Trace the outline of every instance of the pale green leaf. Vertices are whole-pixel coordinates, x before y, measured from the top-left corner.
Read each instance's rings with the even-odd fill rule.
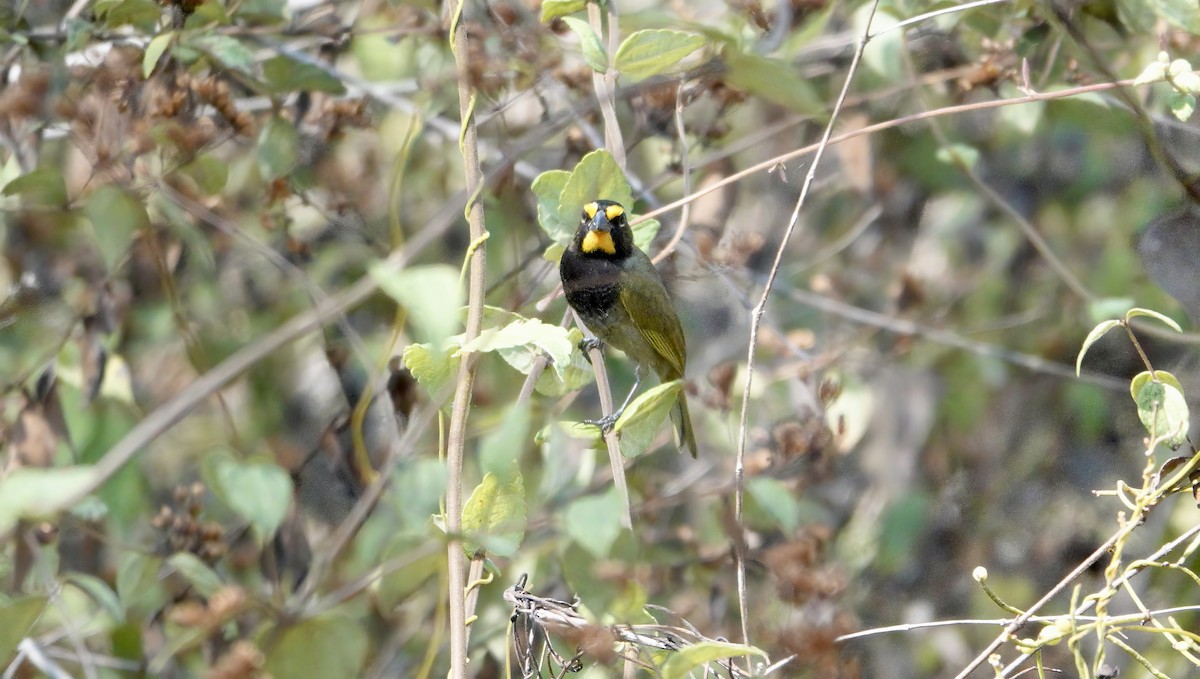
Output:
[[[208,597],[221,588],[224,584],[221,578],[212,568],[190,552],[177,552],[167,559],[166,568],[177,572],[196,588],[197,592],[203,596]]]
[[[586,0],[543,0],[541,7],[541,22],[548,22],[556,18],[581,11],[586,8]]]
[[[1160,370],[1156,370],[1153,375],[1148,371],[1143,371],[1137,375],[1131,380],[1130,387],[1130,393],[1131,397],[1136,403],[1140,393],[1144,386],[1152,380],[1156,380],[1172,386],[1183,393],[1183,388],[1180,382],[1172,373]]]
[[[462,530],[466,540],[465,548],[468,554],[473,554],[481,550],[500,556],[513,556],[523,539],[527,520],[523,479],[517,464],[514,460],[504,478],[489,472],[471,494],[463,508]]]
[[[228,180],[229,163],[209,154],[197,157],[187,164],[180,168],[180,172],[194,181],[200,191],[208,195],[217,195],[222,191]]]
[[[260,172],[265,180],[272,181],[290,173],[297,162],[298,135],[294,126],[288,121],[278,116],[274,116],[264,125],[258,140],[258,159]]]
[[[1137,394],[1135,400],[1140,420],[1152,438],[1175,450],[1186,442],[1190,418],[1189,410],[1182,392],[1174,386],[1165,382],[1147,380]]]
[[[588,22],[574,17],[564,17],[563,20],[581,40],[581,51],[584,59],[595,72],[605,72],[608,66],[607,55],[598,35]]]
[[[615,488],[610,488],[606,493],[582,497],[571,503],[563,513],[564,531],[573,541],[597,558],[608,557],[611,549],[621,531],[621,518],[625,512],[623,503]]]
[[[418,341],[441,347],[450,336],[460,331],[462,324],[462,307],[465,302],[465,295],[460,283],[458,270],[449,265],[439,264],[398,269],[384,262],[373,262],[368,271],[383,291],[407,310],[407,321]]]
[[[662,667],[662,679],[684,679],[694,670],[705,666],[712,662],[727,658],[755,655],[766,658],[767,654],[763,651],[755,647],[725,642],[708,641],[684,647],[672,655]]]
[[[135,233],[149,226],[149,219],[145,208],[141,201],[137,199],[118,186],[110,184],[99,188],[88,197],[84,212],[92,224],[97,245],[110,270],[114,269],[124,256],[132,242]]]
[[[963,144],[954,144],[937,149],[936,158],[941,162],[970,169],[976,166],[980,155],[979,151],[973,147]]]
[[[91,465],[55,468],[43,468],[23,467],[10,472],[0,480],[0,534],[6,534],[14,527],[19,519],[49,518],[73,505],[81,494],[92,489],[96,481],[96,471]]]
[[[595,373],[589,360],[585,354],[577,349],[579,343],[583,338],[582,334],[576,327],[567,332],[567,339],[572,349],[565,361],[560,358],[553,359],[553,370],[544,370],[534,388],[543,395],[558,397],[581,388],[593,382]]]
[[[1190,71],[1172,77],[1173,83],[1175,87],[1184,92],[1192,94],[1200,93],[1200,74]]]
[[[728,69],[727,78],[731,85],[795,112],[819,115],[824,113],[825,102],[799,73],[798,69],[775,59],[753,54],[747,54],[729,50],[725,56]]]
[[[284,55],[278,55],[263,63],[263,74],[268,93],[277,95],[300,91],[317,91],[337,95],[345,94],[345,86],[340,80],[316,65],[296,60]]]
[[[531,189],[537,198],[538,222],[542,229],[556,244],[563,245],[569,241],[574,233],[578,222],[578,215],[566,221],[560,215],[560,196],[572,173],[562,170],[550,170],[540,174],[532,183]]]
[[[1157,15],[1177,27],[1194,35],[1200,34],[1200,4],[1193,0],[1150,0],[1149,4],[1154,8]]]
[[[292,481],[288,473],[276,464],[268,462],[241,462],[225,456],[214,456],[206,471],[210,487],[221,500],[242,518],[250,522],[264,541],[272,536],[285,519],[292,502],[293,488]]]
[[[26,174],[11,180],[4,187],[3,194],[7,196],[20,195],[30,204],[34,206],[61,207],[66,205],[68,198],[64,180],[60,170],[48,168],[38,168]]]
[[[117,594],[105,581],[93,575],[76,572],[72,572],[66,575],[66,581],[72,584],[94,601],[97,605],[115,621],[124,621],[125,613]]]
[[[265,648],[267,655],[264,671],[279,679],[298,677],[355,677],[360,675],[368,651],[368,635],[355,618],[341,613],[329,613],[276,628],[274,643]]]
[[[403,352],[402,359],[405,366],[432,397],[437,397],[451,381],[456,374],[459,360],[451,348],[436,349],[430,344],[410,344]]]
[[[677,72],[682,69],[681,60],[705,45],[706,41],[702,36],[669,29],[647,29],[636,31],[625,38],[614,56],[614,66],[624,76],[634,80],[639,80],[652,76],[667,73]]]
[[[1167,99],[1168,106],[1172,113],[1178,119],[1185,122],[1189,120],[1195,111],[1197,100],[1195,95],[1176,92],[1172,92]]]
[[[635,246],[647,253],[661,226],[660,222],[656,219],[652,219],[640,220],[637,224],[632,225],[633,236]]]
[[[254,56],[252,51],[238,39],[227,35],[209,33],[196,36],[188,43],[193,47],[209,55],[225,67],[251,76],[254,63]]]
[[[1076,370],[1077,376],[1080,375],[1081,369],[1082,361],[1086,353],[1091,346],[1113,328],[1121,325],[1121,322],[1117,320],[1107,320],[1094,327],[1084,341],[1077,357],[1076,366]]]
[[[154,37],[148,44],[145,50],[143,58],[143,78],[148,78],[154,70],[162,56],[170,45],[176,34],[172,31],[167,31]]]
[[[1089,302],[1087,308],[1088,318],[1094,322],[1099,323],[1106,320],[1124,316],[1136,304],[1132,298],[1124,297],[1105,297]]]
[[[583,207],[586,203],[600,199],[607,199],[615,201],[628,208],[632,205],[632,190],[623,172],[610,153],[605,150],[595,150],[585,155],[576,166],[565,184],[559,197],[558,206],[559,219],[565,224],[570,224],[572,235],[580,221]]]
[[[641,455],[651,444],[676,402],[683,385],[682,380],[675,380],[654,387],[645,391],[630,403],[615,424],[614,429],[620,436],[620,448],[623,456],[632,458]]]
[[[49,598],[45,596],[28,596],[7,601],[0,605],[0,659],[7,663],[14,657],[17,646],[25,638],[30,635],[32,627],[44,611]]]
[[[1125,318],[1128,321],[1135,317],[1141,316],[1153,318],[1161,322],[1177,332],[1182,333],[1183,331],[1179,324],[1169,317],[1159,312],[1150,309],[1140,308],[1134,308],[1125,313]]]
[[[116,592],[123,608],[131,618],[138,619],[154,614],[170,599],[160,575],[163,561],[161,557],[131,551],[124,553],[118,566],[116,581]]]
[[[525,400],[509,408],[499,426],[484,435],[480,443],[479,459],[482,470],[487,473],[501,474],[507,471],[512,463],[520,458],[520,454],[530,445],[529,430],[531,422],[529,401]]]
[[[749,495],[763,512],[773,520],[785,535],[790,535],[798,528],[800,520],[800,505],[794,493],[778,480],[768,477],[760,476],[747,480],[746,489]]]

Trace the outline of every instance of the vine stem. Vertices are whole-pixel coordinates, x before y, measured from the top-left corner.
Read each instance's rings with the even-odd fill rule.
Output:
[[[470,352],[463,356],[457,375],[446,449],[447,475],[445,525],[447,536],[448,588],[450,636],[450,678],[459,679],[467,677],[467,627],[466,562],[461,539],[463,502],[462,481],[466,428],[478,355]],[[469,343],[479,335],[482,327],[482,310],[485,290],[486,240],[483,205],[480,199],[483,183],[483,174],[479,163],[477,130],[474,117],[475,97],[470,84],[467,30],[462,30],[463,3],[459,2],[452,12],[450,27],[451,44],[456,66],[461,119],[460,148],[463,158],[467,192],[466,215],[472,247],[468,251],[468,306],[464,344]]]
[[[745,547],[743,523],[745,472],[745,458],[748,411],[753,381],[758,332],[765,309],[788,244],[794,232],[821,159],[831,139],[833,129],[871,35],[870,29],[880,1],[873,0],[868,16],[844,82],[803,183],[798,199],[778,248],[760,299],[751,312],[750,333],[747,354],[747,376],[743,393],[739,422],[737,451],[735,465],[735,522],[739,533],[734,545],[740,622],[743,643],[750,644],[745,574]]]

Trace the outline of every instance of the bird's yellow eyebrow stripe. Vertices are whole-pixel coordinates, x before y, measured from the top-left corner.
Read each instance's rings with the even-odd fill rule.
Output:
[[[589,202],[583,206],[583,210],[586,215],[588,219],[594,219],[598,211],[599,207],[596,202]]]
[[[624,209],[619,205],[608,205],[605,210],[605,214],[609,221],[614,220],[624,213]]]

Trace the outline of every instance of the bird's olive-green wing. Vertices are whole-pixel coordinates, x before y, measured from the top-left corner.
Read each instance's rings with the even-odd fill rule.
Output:
[[[643,262],[635,262],[633,270],[625,272],[620,294],[620,302],[646,341],[665,362],[670,365],[674,373],[669,379],[683,378],[686,359],[685,338],[675,309],[653,265],[641,252],[642,256]]]

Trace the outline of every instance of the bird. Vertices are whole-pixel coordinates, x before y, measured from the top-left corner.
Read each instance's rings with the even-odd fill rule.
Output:
[[[624,352],[636,364],[635,383],[624,403],[617,411],[595,422],[606,432],[617,421],[639,387],[644,368],[649,367],[665,382],[684,378],[686,363],[686,344],[679,318],[660,275],[649,257],[635,245],[625,208],[613,200],[597,199],[582,206],[581,220],[575,235],[562,254],[559,271],[567,302],[599,342]],[[678,447],[696,457],[697,447],[686,398],[685,390],[681,389],[671,411]]]

